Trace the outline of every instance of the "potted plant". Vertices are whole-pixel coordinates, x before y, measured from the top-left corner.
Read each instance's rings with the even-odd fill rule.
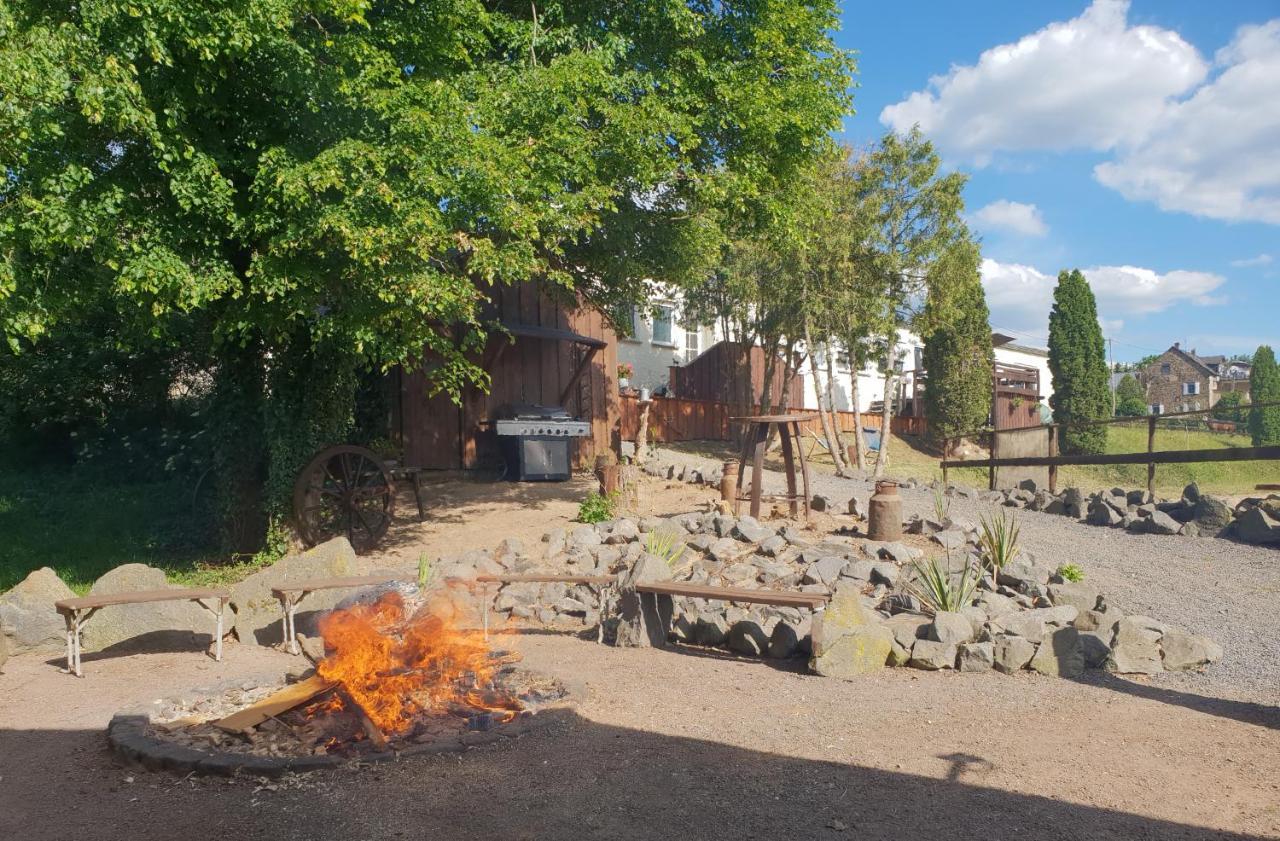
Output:
[[[633,375],[633,366],[629,363],[622,363],[617,366],[618,385],[620,390],[627,389],[630,387],[630,379]]]

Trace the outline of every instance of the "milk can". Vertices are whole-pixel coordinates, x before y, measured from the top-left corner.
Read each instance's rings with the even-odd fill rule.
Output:
[[[891,481],[881,481],[876,483],[876,493],[870,498],[869,511],[869,538],[878,541],[896,541],[902,537],[902,501],[898,491],[898,485]]]
[[[738,476],[739,472],[739,462],[736,460],[728,460],[723,463],[721,486],[722,501],[732,503],[736,500]]]

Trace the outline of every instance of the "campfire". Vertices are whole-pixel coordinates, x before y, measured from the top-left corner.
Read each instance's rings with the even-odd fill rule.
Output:
[[[355,757],[446,739],[470,731],[493,729],[565,696],[560,683],[519,668],[520,656],[513,652],[491,650],[482,632],[467,626],[465,614],[442,592],[424,600],[413,593],[411,609],[402,593],[392,589],[375,601],[333,611],[322,618],[319,627],[327,651],[311,676],[276,690],[232,690],[219,700],[206,699],[194,705],[197,712],[235,710],[220,716],[179,716],[168,722],[156,722],[155,729],[186,745],[271,755],[334,755]]]

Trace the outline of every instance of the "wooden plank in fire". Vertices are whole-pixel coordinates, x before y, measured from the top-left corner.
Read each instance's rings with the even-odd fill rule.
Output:
[[[307,679],[285,687],[279,691],[249,706],[213,723],[218,728],[228,732],[239,733],[246,733],[251,731],[269,718],[288,711],[335,687],[336,683],[326,680],[317,674]]]

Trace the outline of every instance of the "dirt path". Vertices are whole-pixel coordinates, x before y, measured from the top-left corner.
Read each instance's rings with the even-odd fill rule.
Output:
[[[297,662],[271,651],[234,646],[222,668],[194,653],[146,654],[94,662],[85,680],[73,680],[36,657],[15,658],[0,681],[0,836],[36,841],[77,838],[397,839],[401,838],[514,839],[566,838],[1161,839],[1280,838],[1280,711],[1274,706],[1188,695],[1121,680],[1076,683],[1035,676],[936,674],[894,669],[850,684],[708,652],[619,650],[568,637],[537,635],[516,640],[531,666],[587,678],[590,697],[574,716],[524,737],[464,754],[316,775],[263,788],[255,782],[189,779],[117,768],[103,748],[102,728],[114,709],[233,674],[251,677]]]

